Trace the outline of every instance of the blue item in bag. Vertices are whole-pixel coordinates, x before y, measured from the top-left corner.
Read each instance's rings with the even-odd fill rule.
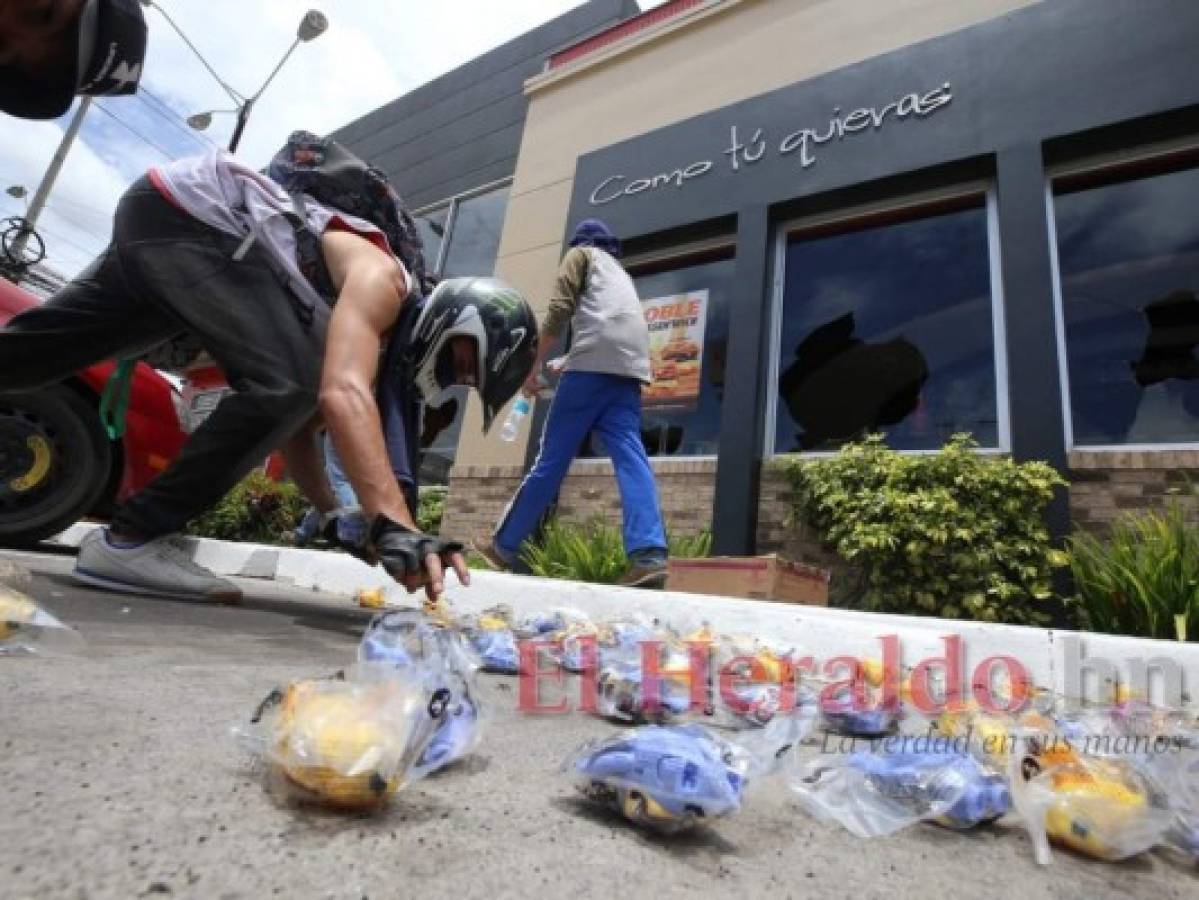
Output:
[[[739,810],[745,781],[732,747],[699,725],[678,726],[646,726],[583,748],[568,765],[578,789],[591,799],[610,805],[633,821],[660,831],[673,832],[688,828],[700,820],[710,820]]]
[[[466,755],[474,747],[479,727],[479,709],[470,692],[460,696],[459,701],[447,708],[443,721],[415,767],[417,773],[433,772]]]
[[[519,670],[519,661],[518,650],[514,633],[508,629],[478,629],[470,634],[471,645],[480,658],[483,670],[507,674],[517,674]]]
[[[414,767],[417,778],[431,773],[470,753],[479,737],[480,711],[474,677],[476,663],[470,656],[457,633],[426,621],[420,615],[406,612],[389,612],[375,616],[359,646],[359,662],[368,665],[389,666],[404,669],[414,666],[424,667],[434,687],[445,688],[452,699],[447,707],[436,732]]]
[[[897,703],[890,704],[880,703],[873,707],[858,708],[851,691],[845,690],[830,698],[821,698],[820,705],[825,725],[828,729],[837,733],[851,736],[870,737],[886,734],[893,730],[900,717],[900,709]]]
[[[948,789],[948,783],[965,783],[964,791],[953,805],[933,821],[951,828],[967,829],[1002,816],[1011,808],[1012,801],[1009,787],[1003,775],[989,771],[970,755],[950,749],[943,751],[931,748],[926,752],[856,753],[851,756],[850,765],[867,775],[878,790],[888,797],[918,799],[916,795],[930,790],[929,785],[937,785],[928,801],[949,799],[934,795],[937,789]],[[933,771],[954,773],[956,779],[928,778]]]

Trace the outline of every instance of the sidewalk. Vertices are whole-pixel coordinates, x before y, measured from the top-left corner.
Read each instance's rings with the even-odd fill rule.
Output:
[[[1077,638],[1082,659],[1095,658],[1112,663],[1122,682],[1130,678],[1130,663],[1153,667],[1167,660],[1181,668],[1184,686],[1199,684],[1199,645],[1061,630],[862,612],[667,591],[650,591],[472,570],[470,587],[459,586],[450,575],[447,597],[456,611],[473,614],[500,603],[508,604],[518,618],[564,607],[576,609],[597,620],[638,613],[658,617],[684,634],[706,623],[722,633],[763,637],[811,653],[819,664],[839,656],[882,658],[881,636],[896,635],[901,643],[903,667],[945,655],[944,636],[957,635],[962,639],[966,675],[990,657],[1014,656],[1037,685],[1065,695],[1079,667],[1068,664],[1069,638]],[[420,595],[409,595],[378,567],[370,567],[345,553],[190,538],[194,560],[220,575],[274,580],[288,586],[320,592],[353,602],[360,588],[383,588],[388,606],[414,607]],[[87,532],[101,526],[80,522],[54,540],[62,546],[77,546]],[[1083,684],[1090,696],[1098,694],[1098,672]],[[1159,699],[1163,678],[1151,679],[1151,698]],[[1196,691],[1192,688],[1187,699],[1193,705]]]

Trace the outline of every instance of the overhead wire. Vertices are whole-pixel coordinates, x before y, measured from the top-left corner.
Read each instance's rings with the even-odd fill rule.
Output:
[[[44,224],[39,222],[37,230],[73,248],[83,254],[82,260],[89,262],[101,253],[103,247],[89,248],[68,237],[56,228],[46,228]]]
[[[177,158],[173,152],[166,149],[110,110],[104,104],[97,101],[93,105],[110,118],[148,145],[155,149],[169,160],[173,160]]]
[[[67,199],[59,196],[55,196],[45,203],[48,208],[67,206],[72,208],[78,212],[98,216],[106,220],[111,219],[112,213],[112,209],[106,210],[72,199]]]
[[[225,82],[219,75],[199,50],[162,6],[152,0],[148,4],[158,11],[218,83],[234,101],[240,105],[246,99]]]
[[[158,97],[143,85],[139,89],[137,96],[145,102],[145,108],[169,122],[179,131],[195,142],[208,147],[215,148],[219,146],[206,135],[188,125],[183,117],[169,106],[165,101]]]

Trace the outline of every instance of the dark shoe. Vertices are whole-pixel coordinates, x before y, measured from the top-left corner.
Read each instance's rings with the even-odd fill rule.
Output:
[[[481,532],[472,537],[471,548],[480,556],[490,569],[502,572],[511,571],[512,567],[503,554],[495,544],[493,535],[487,532]]]
[[[666,564],[658,563],[646,565],[633,564],[618,582],[620,586],[645,588],[650,589],[662,589],[665,585],[667,574]]]

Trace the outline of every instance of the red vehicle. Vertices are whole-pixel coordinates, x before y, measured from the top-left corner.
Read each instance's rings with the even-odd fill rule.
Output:
[[[140,489],[167,466],[179,451],[187,436],[182,426],[185,414],[180,394],[167,379],[143,363],[135,368],[124,437],[116,442],[108,438],[98,416],[99,396],[115,364],[107,362],[79,371],[59,384],[22,393],[0,394],[0,545],[28,545],[57,533],[87,515],[105,516],[114,504]],[[18,313],[38,304],[37,299],[0,277],[0,326]]]

